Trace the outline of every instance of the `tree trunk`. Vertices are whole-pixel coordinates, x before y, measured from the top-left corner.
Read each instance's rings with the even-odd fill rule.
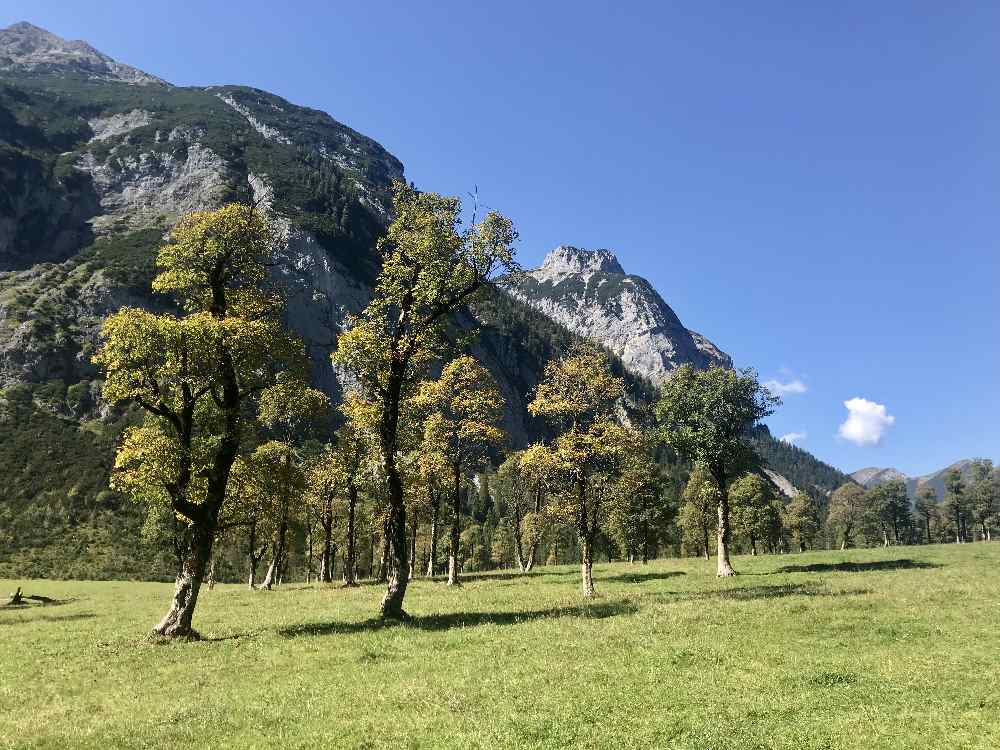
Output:
[[[520,503],[515,500],[514,507],[514,527],[512,532],[514,545],[515,558],[518,568],[521,573],[527,572],[527,565],[523,549],[521,534],[522,515],[521,510]]]
[[[333,569],[334,565],[333,544],[332,540],[333,534],[333,514],[332,497],[327,496],[324,506],[322,519],[323,535],[323,543],[321,557],[320,582],[329,583],[333,581]]]
[[[409,578],[409,564],[406,541],[406,513],[404,501],[404,489],[394,461],[386,468],[389,488],[389,517],[387,525],[387,536],[389,540],[389,577],[387,589],[381,603],[381,613],[383,618],[401,619],[409,619],[402,606]]]
[[[256,580],[256,576],[259,565],[263,557],[267,550],[268,544],[265,542],[258,551],[257,546],[257,520],[255,519],[249,524],[247,554],[249,571],[248,580],[248,588],[254,591]]]
[[[929,516],[925,516],[925,524],[927,543],[929,546],[932,542],[931,533],[930,527]]]
[[[754,535],[751,534],[750,536],[751,552],[752,556],[756,556],[757,554],[756,540]]]
[[[450,532],[450,537],[448,567],[448,578],[447,585],[452,586],[459,584],[458,560],[460,541],[460,493],[461,471],[459,466],[454,466],[454,482],[452,500],[452,524]]]
[[[348,484],[348,505],[346,547],[346,555],[344,571],[344,586],[357,586],[356,543],[356,512],[358,501],[358,491],[353,482]]]
[[[426,573],[427,577],[433,578],[436,573],[437,551],[437,546],[439,529],[438,525],[440,505],[440,494],[432,489],[429,488],[431,511],[430,547]]]
[[[390,554],[391,538],[390,524],[391,526],[391,513],[386,518],[382,530],[382,548],[380,561],[378,571],[377,583],[388,583],[391,564]]]
[[[711,559],[710,556],[709,537],[707,528],[703,528],[703,553],[706,560],[707,561]]]
[[[592,521],[587,507],[586,478],[580,471],[577,480],[577,490],[579,507],[578,524],[578,534],[581,544],[581,563],[582,595],[586,598],[592,598],[595,594],[593,579],[593,549],[596,536],[596,517]]]
[[[175,582],[175,589],[170,609],[152,631],[156,634],[169,637],[198,637],[197,633],[192,627],[192,618],[208,562],[211,558],[214,539],[214,523],[191,523],[190,534],[190,543],[180,572]]]
[[[593,543],[589,540],[585,540],[582,549],[581,569],[582,581],[582,595],[586,598],[591,598],[595,596],[595,589],[593,579]]]
[[[377,535],[375,531],[373,530],[369,537],[370,547],[368,573],[367,577],[369,580],[374,578],[374,566],[375,562],[374,553]]]
[[[730,577],[736,574],[730,562],[729,555],[731,541],[730,512],[727,490],[723,475],[718,475],[717,480],[720,491],[718,507],[717,560],[717,577]]]
[[[412,514],[411,532],[409,542],[409,559],[411,563],[409,571],[409,580],[413,579],[416,567],[416,540],[418,528],[418,517],[415,509],[413,509]]]
[[[396,466],[395,439],[389,445],[383,443],[382,460],[389,491],[389,516],[386,520],[387,563],[388,585],[382,600],[381,609],[382,617],[400,620],[410,619],[403,609],[403,599],[406,595],[406,585],[410,579],[410,562],[407,557],[406,540],[406,505],[404,501],[403,481]]]
[[[215,571],[215,556],[214,551],[209,560],[207,575],[208,590],[213,591],[216,582]]]
[[[541,540],[540,535],[535,537],[529,548],[524,572],[531,572],[535,564],[537,553]],[[542,493],[541,486],[535,488],[535,512],[536,516],[541,513]]]
[[[285,554],[287,531],[288,526],[287,521],[287,517],[283,510],[283,514],[275,537],[272,560],[267,572],[264,580],[260,587],[269,590],[277,583],[280,582],[281,570],[281,565]]]

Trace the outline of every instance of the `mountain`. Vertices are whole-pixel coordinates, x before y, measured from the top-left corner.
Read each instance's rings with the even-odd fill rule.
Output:
[[[850,477],[867,489],[883,483],[894,480],[901,480],[906,484],[908,496],[913,500],[921,488],[928,486],[934,489],[939,499],[945,497],[945,482],[948,474],[954,470],[958,470],[965,481],[969,482],[972,478],[972,467],[975,462],[983,459],[962,459],[939,470],[922,476],[911,477],[896,469],[872,467],[861,469],[852,473]]]
[[[160,79],[126,65],[117,62],[96,50],[85,42],[65,40],[45,30],[26,22],[20,22],[0,31],[0,72],[41,72],[81,74],[93,79],[115,81],[143,85],[157,85],[166,83]]]
[[[113,408],[101,400],[102,377],[90,362],[103,318],[125,305],[164,310],[172,303],[149,292],[157,247],[180,214],[252,198],[269,208],[280,231],[279,262],[273,273],[288,299],[288,323],[306,340],[316,385],[338,400],[341,386],[328,358],[347,316],[364,308],[380,263],[373,246],[390,218],[389,184],[405,175],[402,163],[375,141],[319,111],[298,106],[274,94],[242,86],[180,87],[111,59],[83,42],[69,42],[24,22],[0,31],[0,464],[7,474],[0,490],[0,576],[141,577],[170,564],[136,541],[144,521],[141,510],[107,487],[119,433],[140,416],[132,409]],[[729,358],[699,335],[686,330],[647,281],[626,274],[613,256],[565,249],[516,288],[495,290],[460,316],[459,325],[481,328],[471,352],[491,370],[507,402],[505,425],[515,448],[542,437],[545,429],[525,409],[548,361],[592,329],[551,303],[561,295],[579,294],[580,305],[615,332],[601,340],[617,355],[612,364],[628,383],[630,407],[648,406],[655,393],[649,381],[682,362],[729,365]],[[789,456],[768,432],[757,439],[773,456],[770,467],[799,487],[827,492],[835,486],[833,470],[807,454]]]
[[[514,296],[562,324],[578,335],[597,340],[618,356],[629,370],[655,384],[661,382],[676,367],[688,363],[702,369],[715,365],[732,368],[732,360],[705,337],[684,327],[676,314],[646,279],[625,272],[614,253],[609,250],[585,250],[563,244],[550,252],[540,268],[525,273],[510,288]]]

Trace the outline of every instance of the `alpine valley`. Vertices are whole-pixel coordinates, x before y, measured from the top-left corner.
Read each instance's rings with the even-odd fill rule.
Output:
[[[403,164],[376,142],[322,112],[297,106],[265,91],[239,86],[179,87],[107,57],[83,42],[67,41],[25,22],[0,30],[0,464],[7,474],[0,490],[0,576],[109,578],[147,575],[152,563],[168,574],[169,564],[136,542],[144,520],[139,508],[107,487],[118,435],[138,415],[107,406],[101,399],[101,377],[91,361],[102,319],[124,305],[161,309],[168,303],[149,292],[157,248],[174,222],[185,213],[248,198],[268,206],[281,232],[280,263],[273,273],[288,297],[288,323],[307,342],[315,384],[337,400],[342,389],[329,357],[348,316],[364,308],[379,265],[374,244],[390,218],[389,185],[404,176]],[[613,252],[562,246],[549,253],[541,267],[490,291],[488,298],[462,313],[461,326],[481,328],[470,348],[496,378],[507,405],[505,429],[518,448],[541,436],[542,427],[527,416],[526,406],[548,360],[580,336],[596,339],[610,351],[628,383],[630,404],[649,403],[656,385],[680,364],[733,367],[731,358],[704,335],[689,330],[645,278],[626,273]],[[842,473],[759,428],[754,437],[774,480],[787,494],[798,488],[823,497],[848,479]]]

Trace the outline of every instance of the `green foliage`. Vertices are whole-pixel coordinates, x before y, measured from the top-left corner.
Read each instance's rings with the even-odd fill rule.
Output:
[[[729,481],[758,465],[760,460],[747,436],[749,430],[765,417],[771,414],[780,401],[761,386],[752,370],[738,372],[715,367],[699,372],[689,365],[683,365],[676,370],[664,385],[656,411],[666,441],[679,455],[692,462],[702,464],[714,477],[724,493]]]
[[[781,510],[778,498],[771,484],[757,473],[748,472],[735,480],[730,487],[729,494],[732,507],[734,532],[748,543],[750,549],[755,552],[759,543],[767,543],[772,549],[776,548],[782,525]]]
[[[682,532],[682,540],[685,551],[689,554],[700,554],[710,558],[710,538],[715,535],[718,523],[717,511],[720,493],[718,486],[708,471],[700,465],[696,465],[685,486],[683,493],[683,503],[680,508],[678,522]]]
[[[837,488],[830,498],[827,519],[827,524],[834,539],[839,539],[842,547],[846,548],[852,546],[856,541],[857,536],[866,524],[869,513],[868,498],[864,488],[851,480]]]
[[[117,493],[108,491],[109,457],[129,417],[120,415],[110,421],[89,421],[82,423],[55,414],[33,401],[31,385],[19,385],[0,391],[0,464],[9,470],[0,489],[0,575],[69,578],[126,578],[161,579],[172,574],[172,567],[164,548],[136,544],[144,514]]]
[[[801,552],[811,546],[821,527],[820,510],[817,503],[813,497],[806,493],[800,493],[793,497],[785,510],[783,522],[785,527],[794,537]]]
[[[808,452],[796,446],[774,438],[766,425],[758,425],[751,430],[751,441],[763,464],[785,477],[795,486],[815,496],[825,505],[825,497],[850,480],[847,475],[818,459]]]

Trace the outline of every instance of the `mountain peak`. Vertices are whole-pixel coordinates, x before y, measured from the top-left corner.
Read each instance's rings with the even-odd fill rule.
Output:
[[[689,363],[701,368],[717,365],[732,367],[731,358],[703,336],[685,328],[674,312],[647,280],[635,275],[627,275],[613,251],[606,249],[586,250],[562,244],[547,254],[541,267],[525,274],[511,291],[515,296],[577,334],[600,342],[621,359],[627,369],[655,383],[659,383],[681,364]]]
[[[86,42],[78,40],[68,40],[26,21],[22,21],[0,30],[0,71],[29,72],[77,73],[92,78],[142,85],[158,84],[163,85],[165,81],[130,66],[119,63],[110,57],[98,51]]]
[[[547,254],[539,271],[542,276],[550,278],[570,274],[583,274],[587,275],[598,272],[625,275],[625,272],[613,251],[606,249],[587,250],[567,245],[561,245]]]

